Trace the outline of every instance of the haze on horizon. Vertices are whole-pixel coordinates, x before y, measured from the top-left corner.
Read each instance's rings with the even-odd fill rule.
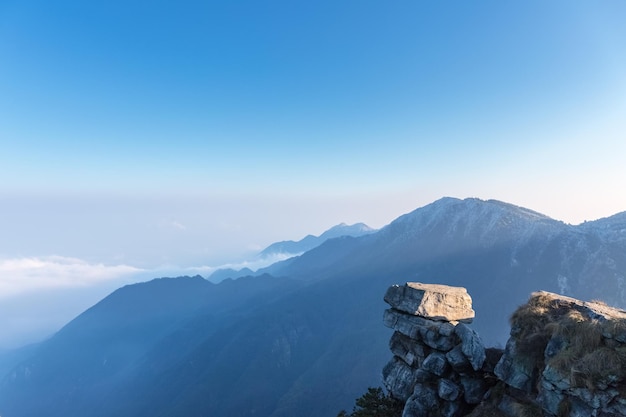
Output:
[[[626,5],[622,2],[553,1],[448,3],[355,1],[295,3],[286,1],[182,2],[111,1],[105,2],[10,0],[0,4],[0,231],[0,311],[26,310],[56,289],[102,288],[83,300],[80,309],[123,282],[241,261],[273,242],[318,234],[336,224],[362,222],[378,229],[398,216],[445,196],[496,199],[523,206],[572,224],[604,217],[626,210],[626,195],[623,191],[626,119]],[[21,327],[30,319],[16,315],[11,328]]]

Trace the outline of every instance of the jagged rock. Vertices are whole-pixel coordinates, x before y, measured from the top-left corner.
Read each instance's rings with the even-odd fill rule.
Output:
[[[482,400],[487,392],[489,387],[484,378],[465,377],[461,377],[461,384],[463,388],[464,394],[464,399],[467,404],[479,404]]]
[[[431,348],[444,351],[450,350],[458,341],[458,337],[454,334],[454,326],[446,322],[440,322],[406,314],[394,309],[388,309],[384,312],[383,321],[386,326],[391,328],[416,341],[420,341]]]
[[[448,371],[450,367],[449,363],[448,363],[444,354],[439,352],[431,352],[425,359],[422,365],[422,369],[431,373],[438,376],[445,376]]]
[[[412,395],[416,382],[416,378],[412,368],[399,358],[395,357],[383,368],[383,382],[387,390],[391,393],[393,397],[403,401],[405,401]]]
[[[417,384],[412,395],[408,399],[404,408],[403,417],[421,417],[428,416],[440,409],[440,402],[436,391],[432,386],[424,384]]]
[[[567,392],[572,395],[579,398],[586,404],[595,409],[605,408],[619,393],[615,389],[610,389],[599,391],[596,390],[592,391],[586,388],[572,388]]]
[[[566,390],[571,386],[569,376],[562,375],[559,371],[548,364],[544,369],[542,373],[542,377],[544,381],[548,382],[552,386],[559,390]]]
[[[461,346],[463,354],[467,357],[474,370],[478,370],[482,367],[486,357],[485,348],[478,334],[472,329],[460,322],[455,328],[455,334],[461,339]]]
[[[476,314],[472,308],[472,300],[465,288],[434,284],[426,284],[413,282],[409,282],[402,286],[395,285],[390,287],[384,297],[384,300],[395,309],[411,314],[436,320],[451,321],[460,321],[470,323]]]
[[[436,382],[438,376],[422,368],[416,370],[414,374],[417,382],[422,383],[427,383]]]
[[[448,362],[452,367],[455,372],[460,373],[465,373],[472,370],[472,366],[466,356],[462,351],[461,345],[459,344],[452,349],[446,353],[446,358]]]
[[[434,349],[444,352],[449,351],[455,345],[457,341],[456,337],[451,337],[454,335],[447,335],[446,329],[444,325],[439,327],[433,327],[422,334],[422,339],[425,344]],[[442,327],[444,331],[442,334],[440,331]],[[443,324],[449,324],[448,322]]]
[[[412,339],[405,335],[397,331],[395,331],[390,339],[389,346],[392,353],[403,360],[409,365],[413,367],[419,367],[423,361],[427,354],[423,345],[417,343]]]
[[[547,387],[544,387],[539,394],[537,398],[537,403],[541,406],[543,410],[553,415],[558,415],[561,404],[564,398],[563,394],[552,389]]]
[[[414,374],[408,365],[399,358],[395,357],[383,367],[382,376],[383,383],[385,387],[393,397],[402,400],[406,400],[411,393],[415,383],[415,379]]]
[[[514,339],[510,338],[506,346],[505,351],[495,368],[494,373],[498,378],[508,384],[508,385],[526,392],[531,392],[533,388],[533,380],[534,372],[533,365],[528,363],[527,361],[521,360],[516,351],[516,344]]]
[[[406,314],[394,309],[388,309],[384,311],[383,321],[384,325],[397,331],[415,340],[422,340],[421,334],[426,332],[432,326],[434,326],[433,321],[423,318]]]
[[[459,385],[452,381],[448,379],[443,378],[439,380],[438,387],[438,396],[442,399],[448,401],[456,401],[460,397],[462,393],[462,389]]]

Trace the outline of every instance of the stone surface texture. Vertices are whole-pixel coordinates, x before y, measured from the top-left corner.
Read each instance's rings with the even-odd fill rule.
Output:
[[[395,331],[390,341],[390,349],[394,356],[383,370],[383,382],[391,395],[405,401],[403,417],[424,416],[462,416],[480,402],[493,383],[484,379],[485,348],[478,334],[465,323],[470,323],[474,316],[471,298],[464,288],[432,284],[408,283],[403,286],[395,285],[389,288],[384,299],[392,307],[384,312],[383,323]]]
[[[503,355],[495,368],[495,375],[505,384],[505,388],[516,395],[507,396],[508,405],[502,403],[499,408],[503,411],[510,409],[509,405],[532,404],[546,417],[602,416],[606,417],[624,415],[623,405],[626,399],[626,344],[621,340],[626,330],[626,311],[608,306],[600,302],[587,302],[549,292],[541,291],[532,294],[527,304],[520,307],[511,319],[511,335]]]
[[[436,284],[429,284],[409,282],[402,286],[395,285],[390,287],[384,297],[384,300],[393,308],[402,312],[434,320],[447,321],[462,321],[470,324],[476,314],[472,308],[472,300],[465,288]]]
[[[384,312],[384,324],[395,330],[390,342],[393,358],[383,369],[383,382],[391,395],[405,402],[403,417],[466,416],[476,407],[488,406],[505,416],[532,415],[547,417],[575,417],[580,416],[613,417],[626,415],[626,311],[610,307],[600,302],[585,302],[568,297],[542,291],[532,294],[527,304],[520,306],[511,319],[511,336],[504,350],[493,348],[485,349],[480,337],[468,324],[474,316],[470,297],[464,288],[418,283],[391,286],[383,299],[392,307]]]

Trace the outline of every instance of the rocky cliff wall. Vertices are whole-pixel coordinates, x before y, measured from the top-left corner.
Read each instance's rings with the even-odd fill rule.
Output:
[[[405,402],[403,417],[434,416],[488,416],[516,417],[520,416],[573,417],[584,416],[613,417],[626,415],[626,311],[609,307],[599,302],[585,302],[547,292],[533,293],[527,304],[520,306],[511,318],[511,335],[505,349],[485,348],[480,337],[470,326],[474,314],[470,297],[464,288],[408,282],[405,286],[391,286],[384,299],[392,307],[384,313],[384,324],[395,330],[390,341],[390,349],[394,356],[383,370],[383,382],[392,396]]]

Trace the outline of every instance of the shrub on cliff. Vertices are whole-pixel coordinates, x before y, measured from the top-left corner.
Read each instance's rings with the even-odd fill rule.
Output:
[[[344,409],[336,417],[401,417],[403,410],[404,404],[400,401],[384,393],[381,387],[375,388],[370,387],[366,393],[356,400],[352,413],[348,414]]]

